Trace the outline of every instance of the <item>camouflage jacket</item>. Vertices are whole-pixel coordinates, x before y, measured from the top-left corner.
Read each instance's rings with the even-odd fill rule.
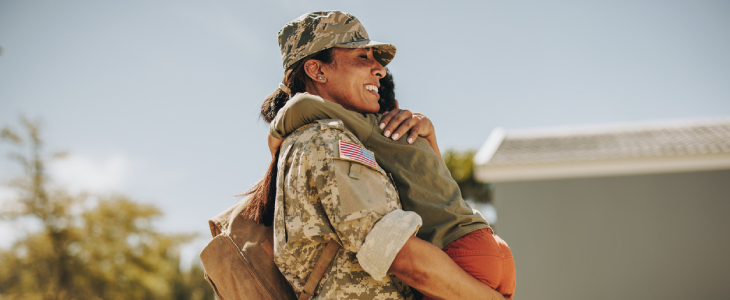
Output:
[[[403,209],[415,212],[421,216],[423,223],[418,232],[418,237],[441,248],[469,233],[476,230],[489,227],[488,223],[477,210],[472,209],[463,199],[458,185],[451,175],[443,159],[433,151],[429,143],[423,138],[416,138],[411,146],[404,137],[397,141],[383,135],[379,126],[382,116],[377,114],[363,114],[348,110],[338,104],[307,93],[298,93],[288,101],[278,112],[270,127],[270,132],[273,137],[282,139],[304,125],[312,123],[319,119],[340,119],[348,131],[354,134],[365,147],[377,153],[375,158],[380,167],[390,174],[398,190]]]
[[[401,284],[395,276],[387,274],[390,264],[407,239],[416,232],[422,221],[416,213],[401,211],[397,190],[385,172],[371,159],[372,153],[366,150],[353,134],[345,130],[340,120],[322,120],[314,124],[300,128],[283,142],[279,158],[274,230],[274,254],[276,264],[299,296],[316,262],[329,240],[334,240],[342,246],[320,282],[312,299],[412,299],[411,289]],[[353,156],[341,147],[349,144],[365,156]]]

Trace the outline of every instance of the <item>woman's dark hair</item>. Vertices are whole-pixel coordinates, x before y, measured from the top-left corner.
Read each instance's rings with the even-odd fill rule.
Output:
[[[292,94],[288,94],[279,88],[266,98],[261,107],[261,116],[268,124],[274,119],[277,113],[286,103],[290,99],[290,95],[294,95],[301,92],[305,92],[307,87],[312,85],[313,81],[306,73],[304,69],[304,63],[310,59],[315,59],[327,64],[333,63],[333,48],[329,48],[303,58],[292,65],[286,72],[283,82],[290,90]],[[242,195],[252,195],[246,208],[243,210],[242,215],[258,223],[262,223],[266,226],[273,226],[276,189],[276,181],[278,169],[278,162],[279,150],[275,154],[264,178]]]

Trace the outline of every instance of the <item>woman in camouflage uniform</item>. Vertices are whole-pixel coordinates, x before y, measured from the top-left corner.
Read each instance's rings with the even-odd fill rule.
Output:
[[[314,292],[315,299],[409,299],[413,297],[408,287],[400,284],[394,274],[406,283],[435,298],[482,299],[504,299],[501,295],[464,272],[439,248],[414,236],[421,224],[421,219],[417,214],[401,210],[398,193],[387,173],[375,162],[373,154],[365,149],[359,139],[338,120],[324,120],[297,130],[287,138],[275,156],[267,176],[253,191],[254,196],[245,213],[255,220],[274,225],[274,257],[277,265],[299,296],[304,295],[304,285],[329,241],[334,241],[342,246]],[[336,11],[308,13],[286,25],[278,34],[286,77],[279,90],[267,98],[262,107],[262,116],[269,123],[289,99],[289,95],[309,93],[332,101],[350,110],[365,113],[378,113],[378,80],[385,75],[384,67],[395,55],[395,46],[369,40],[367,33],[355,17]]]

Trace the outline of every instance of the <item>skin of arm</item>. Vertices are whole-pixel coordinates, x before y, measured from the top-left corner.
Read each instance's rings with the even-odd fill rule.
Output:
[[[421,292],[428,297],[436,299],[509,299],[464,271],[442,250],[430,243],[412,236],[399,251],[390,267],[390,271],[405,283]]]

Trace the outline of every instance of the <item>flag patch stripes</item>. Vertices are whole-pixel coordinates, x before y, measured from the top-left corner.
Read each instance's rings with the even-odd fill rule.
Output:
[[[364,148],[352,143],[341,141],[339,141],[340,158],[352,160],[364,163],[374,168],[378,168],[374,158],[374,153]]]

